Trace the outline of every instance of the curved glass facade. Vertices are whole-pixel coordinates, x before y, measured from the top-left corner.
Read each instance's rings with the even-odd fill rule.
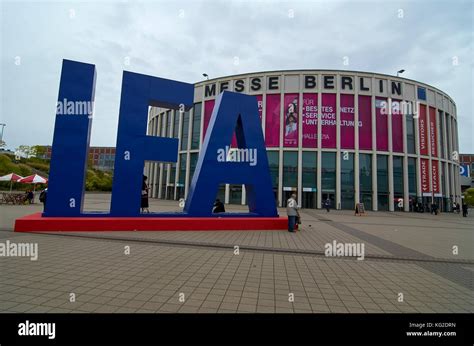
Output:
[[[449,210],[453,201],[460,201],[460,190],[456,154],[458,148],[456,106],[449,96],[436,88],[412,80],[380,74],[350,71],[306,70],[266,72],[231,76],[195,83],[195,106],[187,112],[150,107],[148,134],[179,138],[180,151],[177,164],[146,162],[144,173],[150,177],[151,197],[173,199],[186,198],[216,98],[221,91],[227,90],[256,96],[266,145],[275,198],[278,206],[284,206],[291,193],[297,193],[300,204],[305,208],[319,208],[326,199],[330,199],[332,209],[354,209],[355,203],[364,203],[366,210],[411,211],[417,203],[430,204],[433,200],[443,210]],[[224,184],[219,188],[218,197],[227,203],[246,204],[245,186]],[[235,137],[230,144],[235,147]]]

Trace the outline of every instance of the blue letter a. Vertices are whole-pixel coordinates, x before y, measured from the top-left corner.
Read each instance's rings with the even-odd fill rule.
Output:
[[[271,180],[264,140],[255,96],[251,96],[232,92],[224,91],[218,97],[212,114],[192,181],[184,212],[191,216],[211,216],[213,203],[220,183],[245,184],[248,204],[250,213],[244,216],[255,216],[274,217],[278,216]],[[228,155],[234,129],[236,134],[238,149],[233,155]],[[221,160],[225,155],[225,161]]]

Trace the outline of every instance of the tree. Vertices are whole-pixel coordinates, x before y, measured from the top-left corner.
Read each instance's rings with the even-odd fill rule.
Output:
[[[26,145],[20,145],[19,147],[15,149],[15,152],[19,154],[21,156],[27,158],[29,158],[36,155],[36,151],[35,151],[34,147]]]
[[[474,206],[474,188],[468,188],[463,194],[464,198],[463,202],[469,205],[470,206]]]
[[[37,156],[44,157],[46,154],[46,147],[44,146],[36,145],[31,148],[35,151],[34,156],[39,157]]]

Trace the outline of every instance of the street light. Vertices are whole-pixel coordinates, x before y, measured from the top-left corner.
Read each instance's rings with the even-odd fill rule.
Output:
[[[208,74],[205,73],[201,74],[205,77],[206,77],[207,80],[209,80],[209,78]]]
[[[0,135],[0,143],[3,139],[3,137],[4,127],[7,125],[4,123],[0,123],[1,128],[2,127]]]
[[[397,71],[397,77],[399,77],[399,73],[400,74],[404,72],[406,71],[404,69],[400,69],[402,70]]]

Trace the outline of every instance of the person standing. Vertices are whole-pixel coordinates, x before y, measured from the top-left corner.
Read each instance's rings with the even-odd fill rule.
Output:
[[[286,209],[288,217],[288,232],[295,232],[295,227],[297,219],[299,215],[298,211],[299,207],[296,200],[296,194],[292,194],[290,198],[287,201],[287,207]]]
[[[149,213],[149,208],[148,193],[149,189],[147,183],[146,184],[147,178],[147,176],[143,175],[142,187],[141,194],[141,212],[145,212]]]
[[[463,217],[467,217],[468,213],[468,207],[467,203],[463,203],[462,207]]]
[[[213,213],[225,213],[225,209],[224,204],[219,200],[221,199],[216,199],[216,200],[213,207]]]
[[[45,188],[40,194],[39,198],[40,202],[44,203],[43,204],[43,211],[45,211],[45,208],[47,197],[48,188]]]

